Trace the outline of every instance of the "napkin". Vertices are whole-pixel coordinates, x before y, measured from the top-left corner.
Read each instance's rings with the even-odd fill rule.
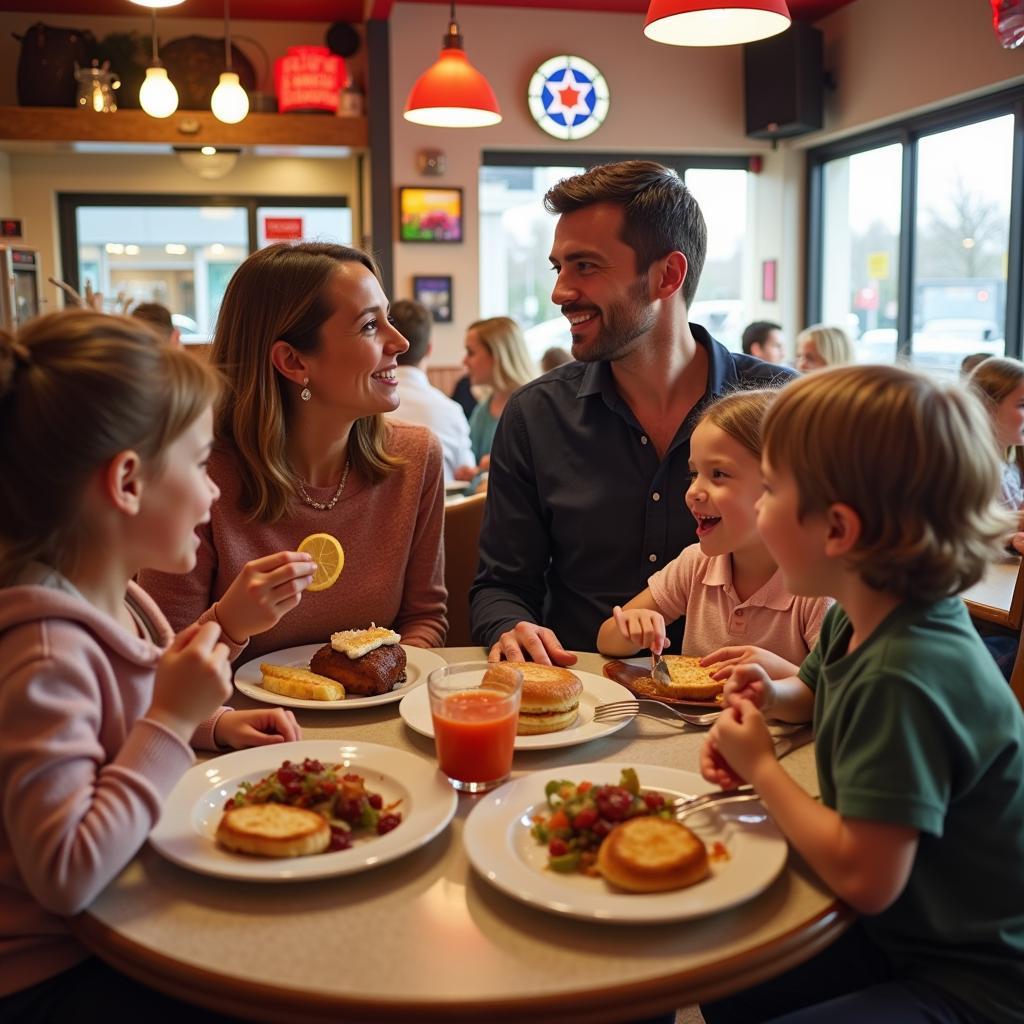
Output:
[[[772,736],[776,757],[780,759],[795,750],[805,745],[813,740],[813,730],[810,723],[799,723],[769,722],[768,727],[769,732]]]

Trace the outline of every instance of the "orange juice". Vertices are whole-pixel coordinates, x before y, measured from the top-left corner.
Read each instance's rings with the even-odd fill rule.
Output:
[[[485,690],[465,690],[449,694],[433,707],[433,725],[440,768],[450,778],[471,783],[480,783],[502,780],[510,774],[517,727],[518,701],[503,693]]]

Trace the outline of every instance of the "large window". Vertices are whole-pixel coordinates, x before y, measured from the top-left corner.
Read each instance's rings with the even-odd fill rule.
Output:
[[[352,243],[352,217],[344,199],[295,201],[249,198],[204,200],[198,197],[124,197],[68,195],[59,196],[64,274],[68,284],[83,294],[98,293],[107,312],[125,312],[141,302],[157,302],[169,308],[185,342],[207,342],[211,338],[226,287],[234,271],[250,252],[273,241],[300,239]]]
[[[543,154],[486,154],[479,181],[480,229],[480,316],[511,316],[523,326],[531,352],[537,358],[553,345],[568,348],[571,343],[567,323],[549,297],[554,283],[549,260],[556,218],[544,211],[543,198],[547,190],[562,178],[582,172],[586,167],[622,158],[608,154],[579,154],[579,164],[543,164]],[[690,320],[705,326],[714,337],[731,348],[739,349],[741,332],[747,320],[744,284],[748,176],[744,158],[677,158],[653,156],[679,172],[699,202],[708,227],[708,253]]]
[[[955,375],[964,356],[978,352],[1020,356],[1024,326],[1024,232],[1020,207],[1024,197],[1024,90],[1019,89],[916,118],[873,134],[811,151],[807,319],[843,326],[854,336],[859,361],[889,362],[898,358],[946,377]]]

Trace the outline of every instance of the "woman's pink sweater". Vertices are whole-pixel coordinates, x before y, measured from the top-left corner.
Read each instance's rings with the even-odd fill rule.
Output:
[[[157,602],[176,631],[196,620],[209,618],[212,604],[223,595],[247,562],[283,550],[294,550],[307,535],[323,531],[337,537],[345,550],[345,564],[339,580],[328,590],[304,594],[300,604],[273,628],[252,638],[246,649],[246,659],[292,646],[328,643],[332,632],[375,624],[396,629],[406,644],[422,647],[442,647],[447,629],[442,536],[444,513],[443,457],[439,441],[428,429],[392,420],[389,451],[405,462],[382,481],[372,486],[353,470],[334,509],[320,511],[295,500],[284,518],[271,524],[248,520],[241,509],[241,480],[233,453],[217,450],[210,458],[209,473],[222,494],[211,510],[211,521],[198,529],[201,541],[194,572],[184,576],[145,571],[139,581]],[[333,497],[336,487],[306,489],[312,499],[325,503]],[[230,648],[233,660],[243,650],[243,644]]]
[[[192,751],[165,727],[144,717],[151,703],[155,665],[173,634],[156,605],[138,586],[129,583],[127,601],[151,626],[156,642],[136,636],[79,597],[51,587],[30,585],[0,589],[0,904],[0,996],[26,988],[75,964],[88,954],[70,935],[64,919],[84,909],[137,853],[160,814],[164,799],[194,759]],[[197,730],[191,741],[199,748],[216,749],[212,731],[223,708]]]

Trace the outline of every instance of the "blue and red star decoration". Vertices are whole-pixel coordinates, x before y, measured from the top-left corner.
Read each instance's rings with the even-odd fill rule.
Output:
[[[590,135],[603,123],[609,108],[609,92],[606,80],[596,67],[581,57],[562,55],[550,59],[543,63],[532,76],[528,91],[529,108],[534,119],[541,128],[551,135],[564,140],[579,139]]]

